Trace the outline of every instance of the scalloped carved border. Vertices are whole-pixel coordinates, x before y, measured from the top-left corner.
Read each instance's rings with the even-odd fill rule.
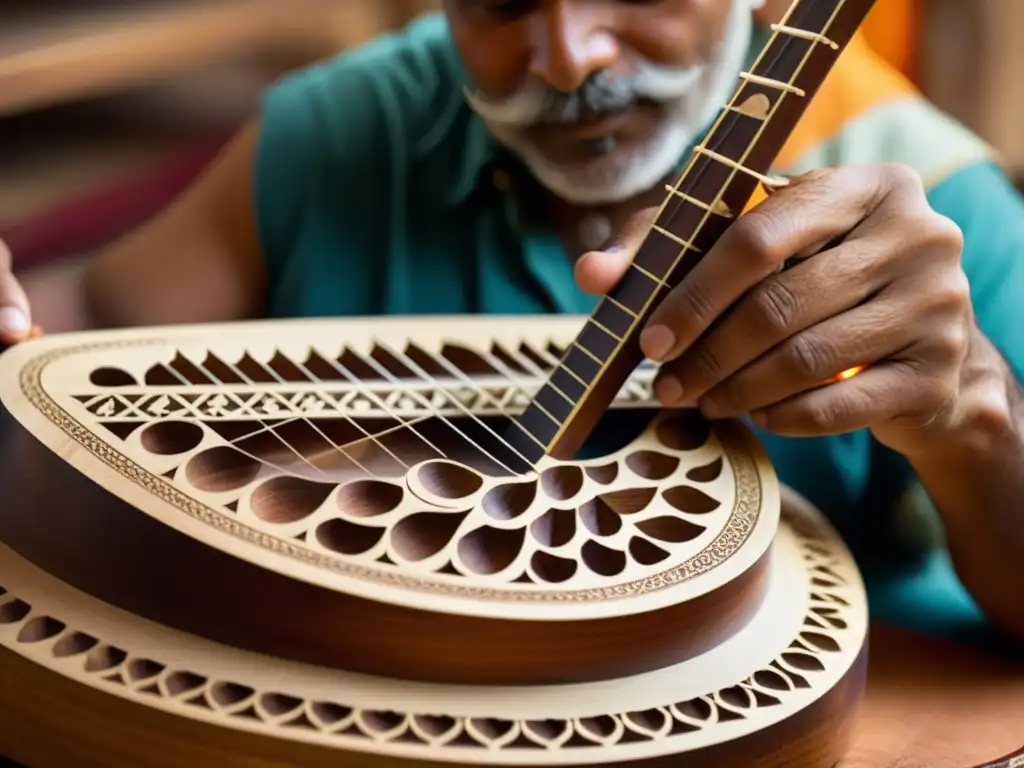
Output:
[[[263,549],[312,566],[354,578],[408,590],[482,600],[512,602],[574,602],[620,600],[672,587],[711,570],[735,553],[752,532],[759,517],[763,489],[757,464],[739,430],[729,424],[715,430],[736,478],[735,503],[725,526],[705,548],[686,560],[660,573],[611,586],[572,590],[521,591],[464,585],[411,576],[394,571],[377,570],[329,556],[290,540],[279,539],[244,524],[178,490],[167,480],[151,473],[118,451],[65,411],[41,385],[42,371],[53,361],[69,356],[115,348],[145,347],[164,343],[163,339],[140,339],[131,341],[101,342],[54,349],[32,358],[21,370],[20,387],[28,402],[65,434],[127,480],[145,489],[148,493],[217,531]]]
[[[840,541],[823,522],[799,511],[785,516],[803,557],[809,600],[802,625],[795,628],[796,638],[767,665],[732,685],[691,699],[639,711],[616,711],[594,717],[534,720],[458,716],[441,713],[363,709],[341,699],[312,699],[288,690],[258,690],[239,676],[234,679],[217,678],[136,654],[112,637],[94,637],[66,624],[57,613],[45,613],[0,586],[0,644],[30,654],[54,671],[99,689],[116,693],[136,703],[227,727],[235,724],[284,741],[308,741],[310,737],[333,748],[360,752],[444,748],[488,752],[494,758],[478,755],[471,762],[501,761],[503,753],[536,753],[540,762],[559,752],[561,761],[592,754],[593,750],[669,740],[659,753],[680,753],[707,743],[707,731],[723,724],[746,720],[744,733],[759,730],[758,717],[787,702],[804,705],[821,693],[815,690],[835,676],[834,668],[863,638],[857,633],[865,607],[861,587],[842,574],[853,567]]]

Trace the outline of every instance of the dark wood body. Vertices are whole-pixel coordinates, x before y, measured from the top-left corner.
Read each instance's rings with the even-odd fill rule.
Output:
[[[0,540],[42,569],[96,597],[135,614],[214,641],[282,658],[401,679],[474,684],[543,684],[607,679],[650,671],[693,657],[733,634],[755,614],[766,590],[769,553],[734,581],[693,601],[647,614],[587,621],[521,621],[487,619],[422,611],[372,601],[283,576],[207,546],[123,502],[77,471],[26,431],[0,407],[0,486],[6,499],[0,509]]]

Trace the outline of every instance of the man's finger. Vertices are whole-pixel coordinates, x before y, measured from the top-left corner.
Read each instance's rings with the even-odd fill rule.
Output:
[[[622,278],[648,233],[657,213],[657,209],[646,209],[631,216],[623,227],[617,231],[610,242],[603,250],[587,252],[578,259],[575,265],[575,278],[579,287],[587,293],[596,294],[607,294]]]
[[[903,318],[903,306],[898,301],[882,299],[835,316],[791,337],[705,393],[688,392],[709,418],[724,418],[763,409],[797,395],[817,388],[843,371],[859,366],[870,366],[909,347],[920,334],[920,324]],[[668,366],[686,367],[688,354]]]
[[[30,336],[32,331],[32,321],[28,300],[22,288],[10,272],[0,272],[0,346],[10,345],[24,340]]]
[[[873,367],[869,367],[851,378],[808,391],[763,409],[753,411],[750,415],[752,421],[766,431],[785,436],[800,437],[849,433],[896,418],[914,404],[901,394],[915,391],[914,368],[898,362],[885,362]]]
[[[855,168],[820,172],[793,179],[784,187],[775,191],[751,211],[734,222],[709,252],[700,259],[679,285],[675,287],[653,313],[640,340],[643,350],[649,358],[659,361],[673,360],[693,344],[713,322],[742,296],[791,257],[827,243],[855,228],[877,205],[880,198],[879,185],[874,176]]]

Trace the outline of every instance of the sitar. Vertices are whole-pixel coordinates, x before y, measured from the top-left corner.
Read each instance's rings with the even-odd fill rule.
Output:
[[[651,391],[654,369],[640,353],[637,336],[650,312],[744,209],[788,135],[873,4],[868,0],[796,0],[667,195],[629,273],[589,317],[373,318],[237,323],[40,336],[0,355],[0,488],[17,490],[0,509],[0,752],[31,766],[585,766],[834,766],[847,750],[867,669],[867,603],[858,568],[839,536],[815,508],[780,483],[756,435],[740,420],[708,422],[695,410],[661,410]]]

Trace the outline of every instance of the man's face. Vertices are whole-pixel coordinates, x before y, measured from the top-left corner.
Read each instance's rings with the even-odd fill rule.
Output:
[[[689,144],[730,97],[746,54],[751,28],[751,10],[760,0],[445,0],[451,30],[474,84],[467,97],[498,140],[520,156],[539,181],[567,200],[579,203],[609,203],[625,200],[651,188],[672,171]]]

